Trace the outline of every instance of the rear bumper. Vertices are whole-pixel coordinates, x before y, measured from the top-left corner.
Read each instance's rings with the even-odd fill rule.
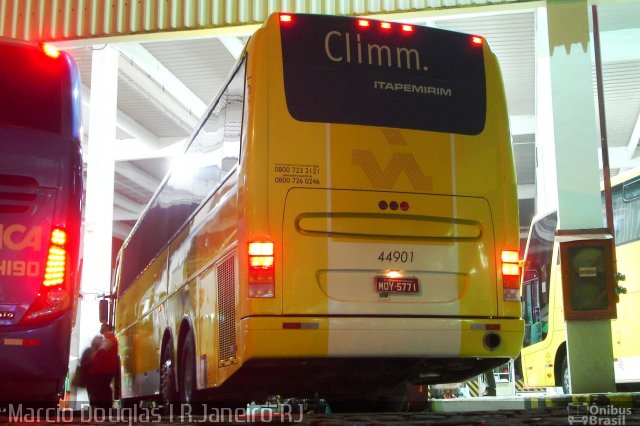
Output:
[[[388,358],[448,358],[465,357],[512,358],[518,356],[521,349],[525,323],[520,319],[404,318],[388,317],[251,317],[241,321],[240,331],[243,335],[245,344],[243,355],[244,361],[256,358],[329,357],[343,358],[347,357]],[[485,337],[490,334],[499,336],[500,344],[492,349],[487,347]]]
[[[11,327],[0,327],[0,364],[2,368],[0,372],[0,398],[16,400],[29,399],[39,399],[40,394],[52,395],[58,391],[66,376],[69,362],[69,351],[71,322],[72,316],[70,311],[43,326],[33,328]]]
[[[270,392],[312,396],[315,391],[328,398],[347,399],[375,390],[390,389],[402,383],[425,384],[459,382],[478,375],[489,369],[505,363],[520,353],[524,328],[523,321],[518,319],[503,319],[499,320],[475,319],[351,317],[254,317],[241,320],[240,329],[243,344],[240,348],[241,365],[223,386],[223,395],[243,394],[248,389],[266,389]],[[488,332],[500,336],[500,345],[493,350],[487,349],[483,343]]]

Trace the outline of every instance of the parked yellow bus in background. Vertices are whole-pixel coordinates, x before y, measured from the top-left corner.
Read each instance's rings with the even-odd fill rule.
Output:
[[[563,307],[563,298],[558,245],[555,241],[555,233],[557,226],[557,213],[553,212],[534,219],[531,227],[526,249],[523,276],[523,317],[525,321],[525,336],[521,359],[523,377],[528,387],[562,387],[565,393],[570,393],[570,385],[567,361],[566,330]],[[622,386],[640,383],[640,342],[637,338],[637,326],[640,321],[640,288],[638,282],[640,278],[639,252],[640,248],[640,168],[616,176],[611,179],[617,265],[617,270],[627,277],[622,284],[627,290],[627,294],[620,294],[617,306],[617,319],[611,321],[615,378],[617,385]]]
[[[517,194],[505,99],[498,61],[483,38],[419,26],[363,19],[310,15],[275,14],[252,36],[233,71],[190,140],[183,157],[165,179],[120,251],[115,276],[115,325],[120,344],[123,402],[156,397],[164,404],[209,399],[225,402],[240,402],[275,394],[305,397],[318,393],[334,407],[367,408],[406,385],[459,381],[499,365],[520,354],[523,332],[519,287]]]

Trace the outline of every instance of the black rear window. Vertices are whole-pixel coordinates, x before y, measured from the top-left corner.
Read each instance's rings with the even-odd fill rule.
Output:
[[[281,30],[286,101],[290,113],[295,119],[303,121],[369,125],[466,134],[478,134],[484,129],[486,110],[485,77],[482,43],[474,43],[471,35],[419,26],[410,26],[411,31],[405,31],[400,23],[389,23],[390,28],[381,28],[381,21],[367,20],[369,27],[361,26],[358,19],[343,17],[330,17],[315,15],[293,15],[290,22],[281,22]]]
[[[63,103],[68,100],[69,84],[69,77],[61,78],[61,73],[69,74],[67,60],[62,55],[58,58],[50,58],[38,47],[26,43],[10,42],[2,41],[0,45],[0,53],[3,63],[2,71],[0,75],[0,124],[13,126],[33,128],[60,134],[63,120]]]

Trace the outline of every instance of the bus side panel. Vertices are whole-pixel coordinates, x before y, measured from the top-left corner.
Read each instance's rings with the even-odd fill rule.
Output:
[[[116,310],[116,329],[120,331],[118,335],[121,364],[121,376],[122,396],[126,398],[156,394],[159,385],[160,345],[164,328],[164,314],[159,307],[160,302],[167,297],[167,250],[164,250],[158,258],[152,262],[142,275],[132,284],[130,288],[119,297]]]
[[[625,281],[619,284],[627,289],[627,293],[619,295],[619,302],[617,306],[617,319],[612,321],[612,330],[615,377],[617,383],[640,383],[640,340],[636,338],[638,326],[640,319],[640,273],[638,261],[640,257],[640,244],[638,240],[616,247],[616,252],[618,271],[626,276]]]
[[[495,204],[501,207],[492,209],[496,246],[496,255],[500,256],[501,250],[519,250],[520,244],[519,221],[516,171],[512,148],[508,114],[501,71],[496,55],[485,45],[485,63],[487,76],[496,76],[496,78],[487,78],[487,117],[493,117],[493,120],[487,120],[487,125],[483,132],[486,143],[495,144],[498,149],[499,158],[496,165],[499,178],[494,185],[490,186],[492,194],[487,197],[491,200],[500,200]],[[499,285],[497,289],[498,316],[503,317],[519,318],[521,314],[521,303],[517,301],[506,301]],[[476,179],[482,179],[487,170],[481,170],[480,174],[475,177],[468,176],[473,183]],[[462,162],[457,169],[466,173],[468,169]],[[461,158],[471,159],[476,156],[467,154]],[[502,277],[498,275],[497,279],[499,283]],[[484,155],[478,151],[478,157]],[[498,267],[495,272],[500,272]],[[474,165],[472,169],[478,167]]]
[[[538,342],[523,348],[521,354],[522,367],[525,381],[528,387],[551,387],[556,385],[555,370],[555,362],[559,348],[566,342],[566,329],[563,310],[562,289],[560,266],[556,264],[557,245],[551,267],[551,275],[549,279],[549,294],[548,311],[543,312],[542,315],[548,315],[547,334]]]
[[[181,348],[180,344],[185,335],[185,327],[193,333],[196,357],[196,375],[198,388],[207,388],[218,386],[229,373],[225,367],[234,366],[237,362],[238,345],[237,338],[237,318],[234,310],[238,303],[237,256],[235,248],[237,244],[237,173],[233,172],[170,245],[169,273],[170,279],[169,287],[171,295],[166,302],[166,311],[170,313],[168,323],[173,331],[175,360],[179,359]],[[221,317],[219,306],[233,307],[233,314]],[[220,360],[220,352],[231,355]],[[229,271],[227,259],[233,263],[233,268]],[[225,338],[221,339],[222,330]]]

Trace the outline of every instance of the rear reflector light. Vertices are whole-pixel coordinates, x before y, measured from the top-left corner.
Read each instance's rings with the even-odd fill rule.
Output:
[[[251,298],[271,298],[275,297],[275,273],[274,250],[274,246],[273,242],[251,242],[248,247],[248,296]]]
[[[5,338],[2,342],[4,346],[40,346],[40,340],[38,339],[23,339],[9,338]]]
[[[497,331],[501,330],[501,325],[499,324],[471,324],[470,328],[472,329],[470,330],[490,330]]]
[[[53,315],[58,315],[64,312],[71,304],[71,300],[69,292],[58,286],[59,287],[43,288],[42,290],[38,295],[21,321],[22,324],[29,323],[42,319],[50,318]]]

